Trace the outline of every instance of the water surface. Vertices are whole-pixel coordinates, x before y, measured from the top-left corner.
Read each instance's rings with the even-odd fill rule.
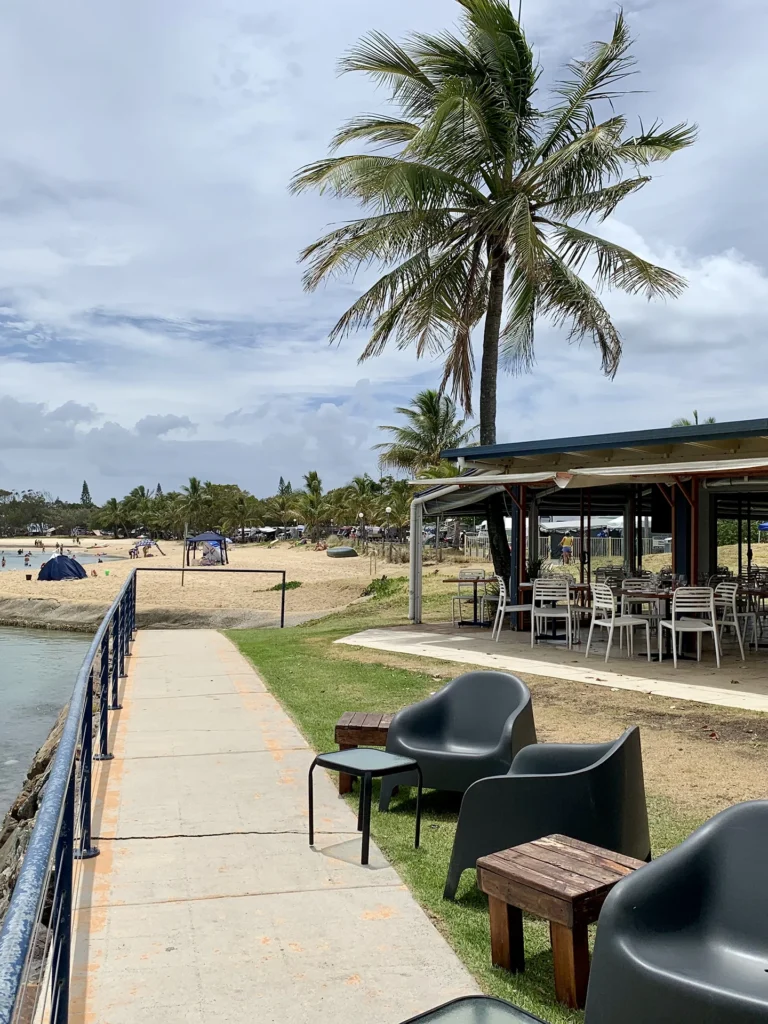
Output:
[[[0,820],[14,800],[23,782],[34,754],[46,738],[61,708],[71,696],[78,670],[91,642],[90,634],[0,627]]]

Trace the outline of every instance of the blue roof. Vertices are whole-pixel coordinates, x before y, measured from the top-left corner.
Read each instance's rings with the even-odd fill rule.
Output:
[[[680,444],[768,436],[768,418],[709,424],[701,424],[688,427],[668,427],[634,431],[618,432],[533,441],[507,443],[450,449],[442,452],[441,457],[448,459],[466,458],[475,459],[558,454],[570,452],[643,447],[670,444]]]

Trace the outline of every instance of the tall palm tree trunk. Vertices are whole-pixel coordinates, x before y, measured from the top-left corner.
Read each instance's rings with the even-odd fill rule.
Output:
[[[498,374],[499,348],[504,299],[506,256],[503,250],[497,249],[491,253],[491,270],[487,312],[485,319],[480,386],[480,445],[491,445],[496,443],[497,378]],[[499,494],[488,500],[487,507],[487,521],[490,549],[495,573],[508,581],[511,571],[510,550],[504,522],[504,506],[503,495]]]

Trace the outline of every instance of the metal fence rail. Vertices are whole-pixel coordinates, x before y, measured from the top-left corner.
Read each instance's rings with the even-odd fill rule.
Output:
[[[0,934],[0,1024],[68,1024],[73,902],[81,862],[99,854],[91,835],[92,761],[112,759],[109,749],[109,713],[120,709],[120,679],[126,675],[125,665],[136,630],[137,572],[181,572],[181,569],[137,566],[130,573],[98,628],[78,674],[63,729],[22,866]],[[285,626],[286,570],[228,569],[184,569],[183,572],[212,571],[266,573],[282,577],[280,625]],[[98,696],[98,745],[94,750],[93,720],[95,692]]]

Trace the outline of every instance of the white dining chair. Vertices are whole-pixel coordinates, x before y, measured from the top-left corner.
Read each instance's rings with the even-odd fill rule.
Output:
[[[713,589],[708,587],[681,587],[673,591],[671,620],[660,620],[659,639],[659,656],[661,661],[662,639],[665,629],[670,630],[671,634],[674,664],[677,668],[678,654],[678,645],[685,633],[695,633],[697,637],[697,660],[701,661],[702,639],[703,633],[712,633],[714,642],[717,666],[720,669],[720,651]]]
[[[533,647],[537,639],[537,624],[541,624],[542,632],[546,632],[548,620],[563,621],[565,625],[567,648],[572,648],[573,632],[573,623],[570,590],[570,578],[565,576],[554,578],[550,576],[536,579],[533,586],[531,615],[532,619],[531,646]]]
[[[753,643],[756,651],[757,647],[757,617],[755,611],[751,610],[743,611],[739,610],[739,582],[735,581],[723,581],[717,584],[714,590],[715,608],[720,624],[719,637],[722,648],[723,631],[727,627],[733,628],[736,634],[742,660],[745,660],[744,639],[747,633],[747,626],[751,626]]]
[[[452,625],[456,625],[456,610],[458,606],[458,622],[464,622],[463,611],[464,606],[471,605],[474,609],[475,593],[475,580],[485,580],[486,576],[485,570],[459,570],[458,577],[457,594],[452,597]],[[485,588],[481,591],[481,584],[477,584],[477,605],[481,606]]]
[[[505,615],[509,614],[511,616],[521,613],[531,612],[532,608],[532,604],[514,604],[508,603],[508,596],[505,582],[503,578],[496,576],[495,578],[498,584],[499,591],[496,603],[496,610],[492,634],[493,639],[498,642],[503,624]],[[488,595],[485,600],[489,603],[492,599],[493,595]]]
[[[634,655],[634,627],[643,626],[646,633],[647,660],[651,662],[650,620],[646,616],[623,614],[617,615],[617,599],[610,587],[604,583],[594,583],[592,587],[592,615],[584,658],[588,657],[595,627],[602,627],[608,629],[607,649],[604,661],[608,661],[613,641],[614,631],[618,626],[621,638],[626,628],[627,634],[627,650],[630,657]]]
[[[621,585],[622,593],[620,611],[620,616],[636,616],[647,618],[652,625],[656,626],[661,616],[661,601],[657,598],[648,596],[648,592],[659,587],[658,578],[650,575],[642,578],[637,577],[624,579]]]

